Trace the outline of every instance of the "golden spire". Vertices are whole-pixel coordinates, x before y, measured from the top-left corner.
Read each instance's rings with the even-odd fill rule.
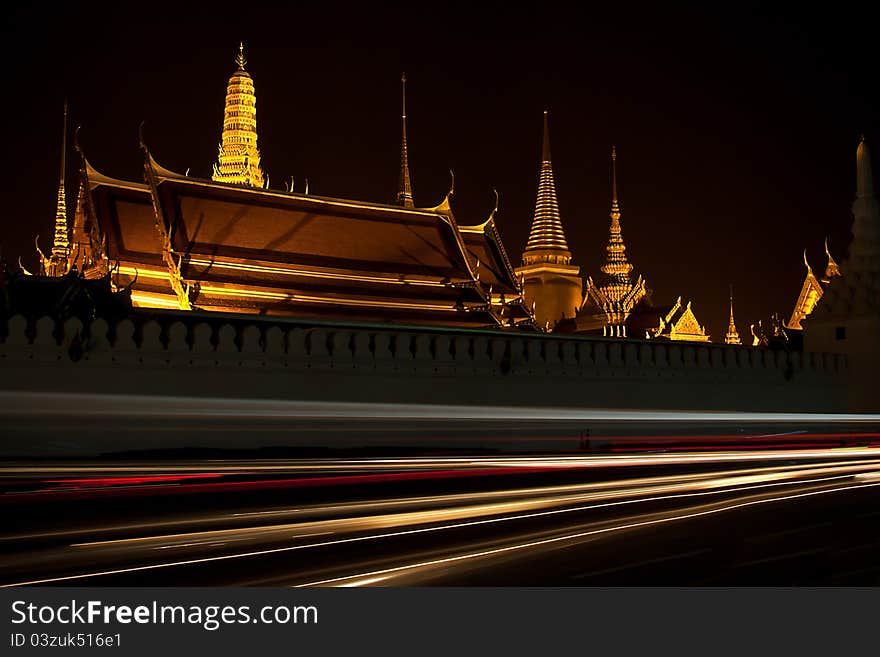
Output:
[[[60,165],[59,185],[58,190],[55,226],[54,243],[53,242],[52,255],[53,259],[56,257],[66,258],[69,246],[66,206],[65,187],[66,145],[66,132],[68,108],[66,98],[64,104],[62,136],[62,147]]]
[[[263,172],[260,165],[260,153],[257,147],[256,112],[256,100],[253,82],[250,75],[244,68],[246,61],[242,42],[235,60],[238,68],[229,79],[226,96],[222,136],[219,148],[218,162],[214,165],[213,180],[219,182],[246,185],[260,188],[264,186]]]
[[[413,208],[414,206],[408,158],[406,126],[406,78],[404,72],[401,77],[402,89],[402,132],[399,186],[397,197],[397,203],[402,206],[408,208]]]
[[[733,301],[732,284],[730,287],[730,311],[729,324],[724,343],[740,345],[742,343],[735,324],[734,317]]]
[[[616,147],[612,145],[612,200],[610,216],[611,220],[609,241],[606,248],[607,256],[606,263],[599,269],[610,278],[610,282],[602,287],[607,289],[609,299],[614,300],[621,298],[628,293],[630,286],[629,275],[633,268],[626,258],[626,248],[622,236],[622,230],[620,222],[621,213],[617,196],[616,163]]]
[[[616,166],[616,145],[612,145],[612,209],[611,211],[613,217],[616,212],[619,221],[620,212],[617,193]]]
[[[65,187],[66,153],[67,103],[66,98],[64,102],[62,137],[62,145],[60,163],[59,185],[58,189],[53,244],[50,256],[46,258],[38,251],[40,256],[42,273],[47,276],[62,276],[68,272],[67,261],[70,248],[67,218]]]
[[[544,110],[542,158],[535,212],[532,227],[523,257],[523,261],[526,265],[543,262],[569,265],[571,259],[563,229],[558,205],[550,151],[548,120],[548,111]]]

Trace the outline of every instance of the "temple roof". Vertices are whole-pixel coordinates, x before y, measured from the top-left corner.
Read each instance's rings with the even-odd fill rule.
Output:
[[[821,300],[807,321],[808,325],[815,319],[822,320],[880,313],[880,205],[874,193],[874,183],[869,150],[863,135],[856,152],[856,197],[852,207],[854,218],[852,229],[853,239],[846,259],[839,268],[830,264],[827,270],[836,269],[839,275],[831,277],[824,289]]]
[[[628,319],[627,324],[631,337],[646,337],[690,341],[708,341],[709,337],[693,312],[691,302],[683,303],[680,296],[674,304],[662,306],[651,306],[645,303],[638,305]]]
[[[106,236],[109,261],[118,263],[123,282],[139,277],[133,286],[135,302],[171,307],[186,296],[194,308],[291,314],[313,317],[338,316],[362,319],[472,326],[491,326],[529,318],[518,296],[516,280],[492,221],[460,229],[450,211],[420,210],[231,185],[181,175],[159,166],[147,151],[147,185],[117,181],[86,170],[97,222]]]

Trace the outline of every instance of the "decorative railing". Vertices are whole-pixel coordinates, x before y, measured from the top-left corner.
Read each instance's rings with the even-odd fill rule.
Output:
[[[715,379],[807,380],[830,382],[846,373],[846,356],[728,345],[616,340],[487,331],[463,331],[385,326],[292,322],[267,318],[238,318],[158,313],[154,315],[138,315],[113,323],[97,318],[86,325],[75,317],[60,324],[48,316],[31,320],[19,315],[9,318],[0,332],[0,365],[29,360],[61,362],[75,366],[122,364],[155,367],[184,367],[311,368],[427,374],[517,376],[607,376],[629,378],[704,376]]]

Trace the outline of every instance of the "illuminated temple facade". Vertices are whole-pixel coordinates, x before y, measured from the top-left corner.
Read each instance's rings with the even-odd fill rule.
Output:
[[[82,166],[72,230],[68,236],[62,157],[53,248],[50,257],[40,253],[41,275],[59,277],[74,269],[87,279],[109,277],[114,289],[128,289],[135,307],[195,310],[477,328],[511,328],[623,338],[687,341],[709,341],[688,300],[655,306],[643,275],[635,275],[624,244],[618,188],[616,148],[611,153],[611,212],[606,258],[594,280],[573,263],[560,212],[552,160],[547,111],[543,117],[543,137],[534,216],[520,266],[512,266],[495,224],[496,207],[482,223],[459,224],[450,203],[452,188],[440,204],[418,208],[414,199],[407,144],[406,77],[402,77],[401,130],[399,183],[394,204],[380,204],[309,195],[307,183],[304,193],[269,189],[258,146],[256,89],[241,44],[227,85],[221,137],[211,179],[197,178],[161,167],[143,141],[144,173],[142,180],[121,180],[99,173],[80,151]]]
[[[115,288],[130,288],[133,305],[142,307],[298,316],[463,327],[530,327],[532,318],[522,299],[520,285],[500,239],[492,212],[485,221],[472,225],[459,225],[447,197],[435,207],[414,207],[406,152],[405,113],[401,161],[401,186],[397,205],[376,204],[266,189],[257,144],[254,86],[241,47],[236,62],[238,67],[228,82],[221,143],[212,181],[173,172],[159,165],[143,142],[144,176],[142,181],[119,180],[99,173],[83,156],[79,196],[74,219],[73,244],[68,244],[62,180],[53,257],[44,259],[43,275],[62,275],[74,267],[89,279],[109,275]]]
[[[606,247],[606,259],[596,278],[589,276],[584,280],[576,309],[571,316],[557,314],[553,323],[538,324],[546,329],[551,327],[558,332],[599,335],[604,337],[709,342],[709,336],[694,315],[691,302],[683,302],[680,296],[674,304],[659,307],[652,303],[650,291],[642,274],[633,277],[634,267],[627,258],[621,220],[622,212],[618,196],[616,147],[612,147],[611,160],[611,178],[612,186],[609,237]],[[562,227],[557,212],[555,224],[559,228],[553,234],[562,236]],[[543,299],[539,297],[534,301],[539,309]],[[535,211],[535,224],[538,224],[539,212]],[[529,252],[528,247],[523,257],[525,262]],[[539,211],[542,193],[539,187]]]

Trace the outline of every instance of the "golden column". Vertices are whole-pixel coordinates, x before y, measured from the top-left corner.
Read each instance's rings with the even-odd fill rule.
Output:
[[[256,100],[253,80],[245,68],[246,61],[243,50],[241,42],[236,60],[238,68],[229,79],[226,96],[223,128],[218,160],[214,167],[212,179],[217,182],[263,187],[264,179],[260,163],[260,155],[257,145],[256,114]]]
[[[528,306],[533,307],[536,325],[549,332],[561,319],[574,317],[581,304],[583,283],[579,275],[579,267],[570,264],[571,256],[564,233],[559,210],[551,157],[548,124],[548,112],[544,111],[542,156],[536,204],[530,235],[522,257],[523,265],[515,270],[523,282],[523,296]]]

